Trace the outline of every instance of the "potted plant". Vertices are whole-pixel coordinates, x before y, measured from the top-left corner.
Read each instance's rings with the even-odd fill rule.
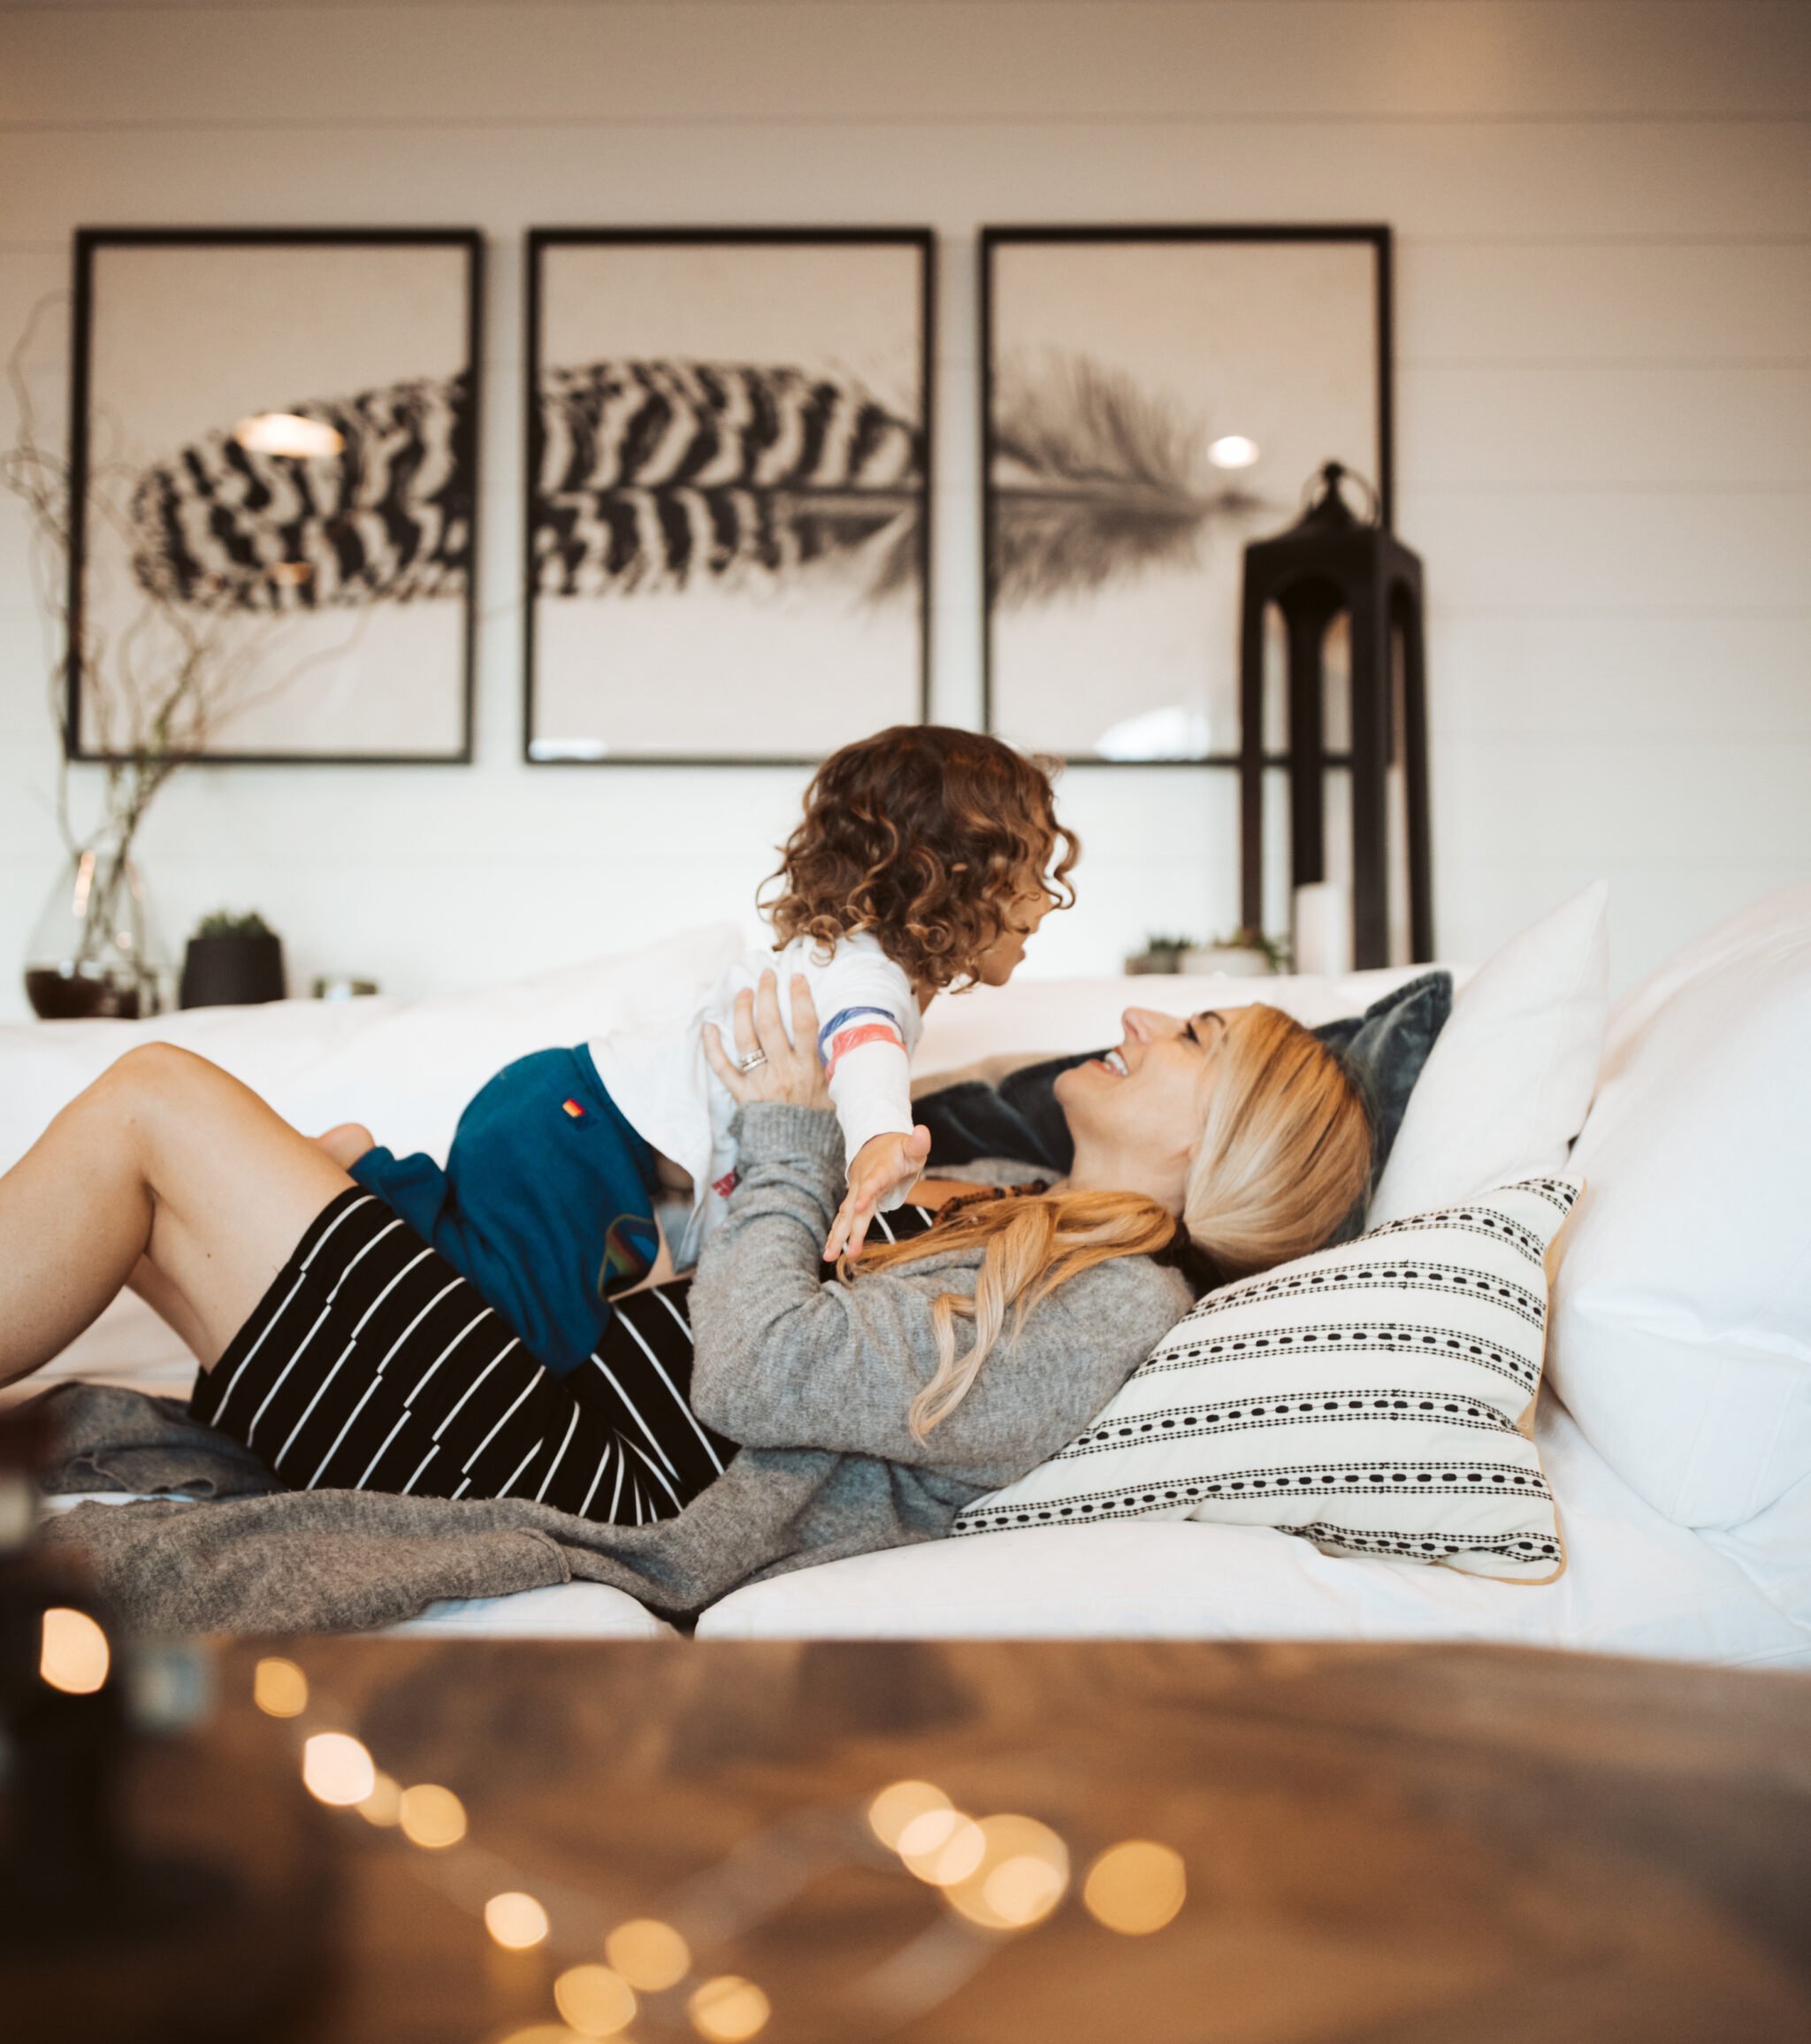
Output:
[[[184,1008],[221,1005],[248,1005],[285,999],[286,986],[281,940],[255,911],[240,916],[223,910],[203,917],[187,945],[180,984],[180,1006]]]
[[[1154,935],[1148,938],[1144,952],[1125,961],[1127,974],[1179,974],[1245,976],[1284,973],[1289,970],[1289,947],[1286,940],[1240,927],[1227,936],[1203,942],[1181,936]]]
[[[1175,968],[1187,974],[1250,976],[1280,974],[1289,970],[1289,950],[1287,941],[1241,926],[1226,936],[1211,940],[1205,945],[1186,946]]]
[[[1152,935],[1148,937],[1143,952],[1125,960],[1125,969],[1129,975],[1174,974],[1181,969],[1181,959],[1188,949],[1192,940],[1184,936]]]

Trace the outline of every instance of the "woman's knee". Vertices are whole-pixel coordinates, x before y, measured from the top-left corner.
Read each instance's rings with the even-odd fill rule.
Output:
[[[205,1099],[235,1084],[223,1069],[204,1058],[165,1041],[141,1044],[123,1053],[88,1089],[84,1100],[110,1117],[151,1128],[167,1115],[192,1117]]]

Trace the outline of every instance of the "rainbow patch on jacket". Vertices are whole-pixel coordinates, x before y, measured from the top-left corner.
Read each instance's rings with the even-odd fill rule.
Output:
[[[821,1027],[817,1045],[827,1081],[834,1079],[839,1061],[852,1052],[872,1043],[890,1043],[905,1052],[905,1036],[897,1017],[888,1009],[873,1007],[854,1007],[842,1010]]]
[[[652,1217],[623,1214],[611,1222],[605,1234],[605,1252],[599,1274],[597,1288],[600,1299],[606,1299],[627,1284],[637,1282],[653,1268],[659,1252],[659,1231]]]

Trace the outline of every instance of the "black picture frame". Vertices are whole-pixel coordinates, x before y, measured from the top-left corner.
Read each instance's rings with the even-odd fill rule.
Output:
[[[537,754],[536,722],[538,671],[537,584],[538,480],[543,451],[544,428],[540,398],[546,298],[546,258],[550,251],[569,248],[672,249],[845,248],[879,246],[915,250],[919,260],[917,365],[921,507],[916,524],[917,721],[928,721],[930,708],[932,523],[935,513],[936,234],[933,229],[908,227],[615,227],[556,226],[531,228],[527,234],[524,319],[524,451],[522,572],[523,594],[522,758],[530,765],[550,767],[808,767],[817,765],[824,752],[717,752],[710,748],[605,752],[591,756]]]
[[[71,761],[104,762],[129,755],[88,746],[81,731],[88,556],[88,517],[95,392],[94,359],[97,326],[105,317],[96,275],[97,260],[107,249],[447,249],[464,254],[462,303],[452,308],[463,352],[463,416],[449,433],[447,446],[465,481],[460,509],[468,534],[455,678],[458,745],[432,750],[175,750],[165,755],[191,766],[461,766],[472,762],[474,738],[477,566],[481,493],[480,463],[485,241],[480,229],[447,227],[175,227],[104,226],[78,229],[74,236],[69,463],[72,482],[68,586],[69,647],[65,674],[65,751]]]
[[[1318,243],[1369,246],[1374,254],[1377,442],[1374,473],[1385,527],[1393,524],[1395,488],[1393,321],[1394,257],[1392,229],[1385,224],[1242,224],[1202,225],[1160,223],[1140,225],[1019,225],[982,226],[977,249],[980,364],[982,583],[982,720],[984,730],[997,733],[996,593],[999,573],[996,417],[999,393],[997,255],[1013,247],[1148,244],[1154,247],[1214,243],[1295,247]],[[1065,764],[1090,769],[1201,768],[1236,773],[1242,765],[1242,751],[1234,746],[1191,755],[1116,760],[1097,753],[1065,753]],[[1236,674],[1237,625],[1227,637],[1226,653]],[[1290,754],[1283,752],[1265,754],[1265,766],[1287,767]],[[1349,766],[1349,753],[1327,753],[1327,767]]]

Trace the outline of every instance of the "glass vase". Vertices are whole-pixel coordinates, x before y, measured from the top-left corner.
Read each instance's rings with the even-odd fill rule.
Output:
[[[101,842],[71,855],[38,920],[27,953],[24,974],[26,993],[35,1014],[44,1020],[138,1019],[157,1014],[167,1005],[168,965],[156,939],[141,874],[118,843]]]

